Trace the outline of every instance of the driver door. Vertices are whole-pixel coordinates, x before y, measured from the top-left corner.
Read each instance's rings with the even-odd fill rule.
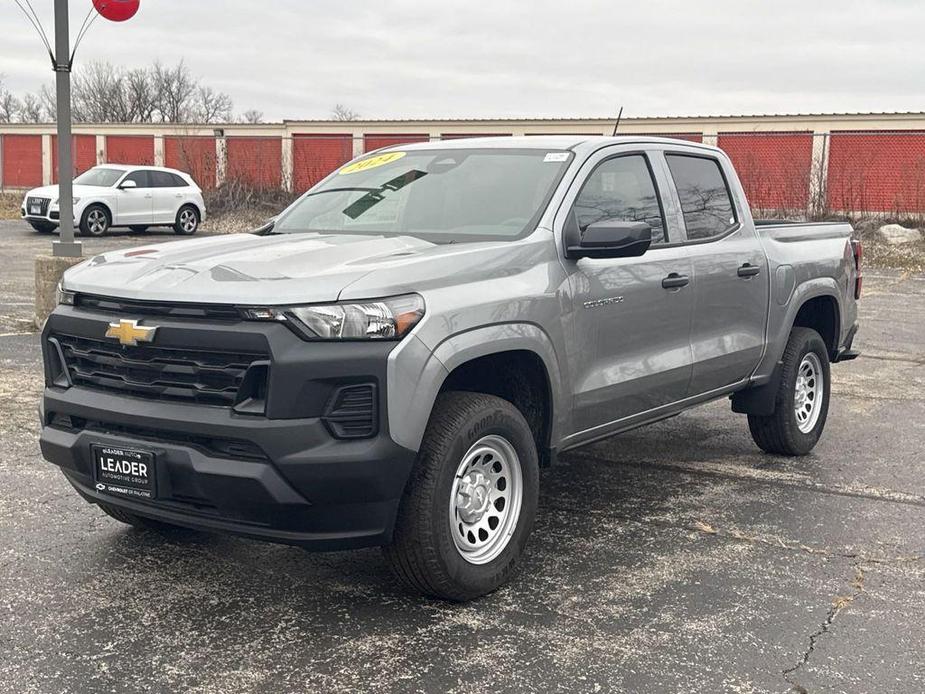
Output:
[[[149,179],[149,172],[145,170],[137,170],[130,173],[119,183],[118,208],[117,218],[113,220],[113,225],[142,225],[151,224],[153,220],[153,197]],[[135,182],[135,187],[124,188],[125,181],[131,181]]]
[[[641,257],[565,260],[572,294],[573,337],[570,361],[574,370],[574,433],[593,437],[594,429],[606,430],[608,424],[684,399],[692,371],[690,325],[692,310],[691,264],[684,246],[670,243],[665,211],[658,189],[652,162],[646,153],[636,152],[601,158],[587,176],[571,206],[566,224],[577,224],[580,233],[591,223],[605,220],[644,221],[652,227],[652,245]]]

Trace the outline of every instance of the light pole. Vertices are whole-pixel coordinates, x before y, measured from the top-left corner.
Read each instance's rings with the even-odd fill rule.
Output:
[[[82,253],[82,243],[75,241],[73,211],[71,104],[70,75],[71,71],[68,8],[68,0],[54,0],[55,20],[55,54],[54,67],[56,75],[56,109],[58,160],[59,210],[59,239],[53,242],[53,255],[60,257],[80,257]]]

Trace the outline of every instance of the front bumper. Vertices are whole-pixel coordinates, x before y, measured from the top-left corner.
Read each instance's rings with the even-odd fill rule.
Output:
[[[40,445],[45,459],[60,467],[69,481],[88,501],[116,506],[136,514],[187,527],[224,532],[321,550],[342,549],[389,543],[397,508],[417,453],[393,442],[388,431],[385,373],[390,344],[315,345],[303,342],[280,325],[251,324],[211,326],[158,319],[165,340],[234,342],[265,337],[272,359],[267,412],[276,416],[239,414],[227,407],[168,401],[74,385],[69,387],[49,386],[44,391]],[[128,499],[96,490],[91,448],[94,444],[148,451],[154,453],[157,495],[155,500]],[[334,384],[372,380],[378,384],[379,428],[370,438],[343,440],[335,438],[323,418],[324,399],[315,394],[329,392]],[[106,317],[60,307],[46,325],[43,347],[52,332],[99,332],[98,323]]]

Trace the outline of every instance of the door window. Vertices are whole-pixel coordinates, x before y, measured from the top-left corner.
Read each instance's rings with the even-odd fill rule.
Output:
[[[176,187],[172,175],[167,172],[157,171],[149,171],[149,175],[151,182],[151,187],[159,188]]]
[[[581,234],[592,223],[607,220],[646,222],[652,229],[652,245],[667,243],[666,229],[660,202],[647,159],[642,155],[627,155],[608,159],[598,165],[585,182],[573,206],[571,224],[577,224]]]
[[[709,240],[726,234],[737,226],[737,219],[730,193],[719,163],[716,159],[705,157],[675,154],[667,154],[666,159],[679,196],[688,240],[693,241]]]
[[[148,171],[146,170],[138,170],[130,173],[126,176],[123,182],[131,180],[135,182],[137,188],[146,188],[151,187],[149,182]]]

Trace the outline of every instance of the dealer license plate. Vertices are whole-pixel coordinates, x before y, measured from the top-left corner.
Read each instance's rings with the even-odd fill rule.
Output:
[[[97,491],[128,497],[143,499],[154,499],[156,491],[156,480],[154,462],[155,457],[153,453],[145,451],[97,445],[92,447],[94,463],[95,487]]]

